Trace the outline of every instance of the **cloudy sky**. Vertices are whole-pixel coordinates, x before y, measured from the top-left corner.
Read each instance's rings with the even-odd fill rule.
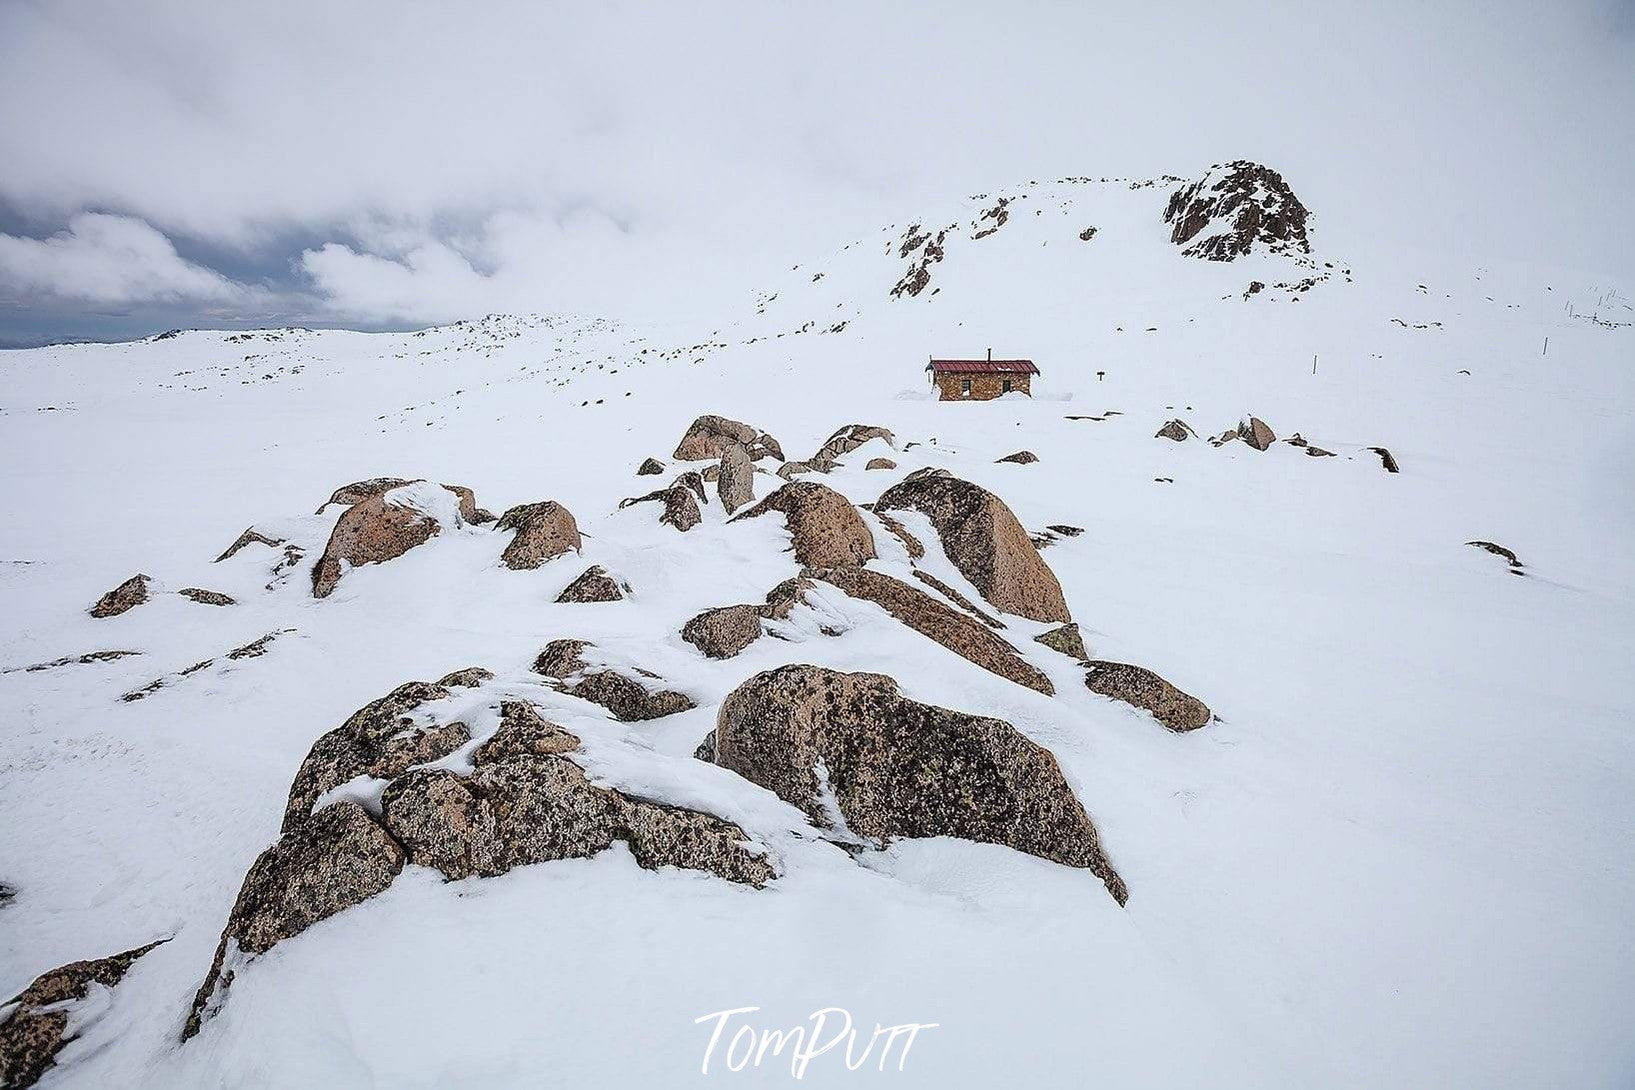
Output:
[[[928,201],[1026,180],[1070,174],[1193,174],[1224,158],[1256,158],[1281,170],[1316,213],[1326,247],[1417,246],[1484,260],[1522,259],[1617,273],[1635,268],[1635,0],[1322,3],[632,3],[233,2],[229,0],[0,0],[0,344],[67,336],[130,337],[173,326],[300,324],[406,328],[501,310],[667,316],[747,295],[765,270],[823,253]]]

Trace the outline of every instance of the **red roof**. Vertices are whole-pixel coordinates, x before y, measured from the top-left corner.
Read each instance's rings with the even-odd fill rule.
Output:
[[[1012,360],[978,360],[932,359],[926,369],[935,373],[966,374],[1040,374],[1039,370],[1031,360],[1022,359]]]

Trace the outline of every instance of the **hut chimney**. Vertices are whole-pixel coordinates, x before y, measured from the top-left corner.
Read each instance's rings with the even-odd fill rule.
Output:
[[[990,346],[987,350],[987,361],[991,363],[992,361],[992,350]]]

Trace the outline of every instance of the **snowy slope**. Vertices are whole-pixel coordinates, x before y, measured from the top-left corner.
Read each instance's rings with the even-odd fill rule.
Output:
[[[490,317],[412,334],[191,332],[121,345],[0,352],[0,436],[11,515],[0,530],[0,996],[47,969],[174,934],[132,970],[41,1086],[690,1085],[702,1077],[773,1085],[791,1078],[787,1060],[698,1074],[710,1037],[697,1017],[740,1006],[763,1028],[790,1028],[823,1006],[846,1008],[864,1026],[932,1022],[893,1079],[906,1086],[1617,1086],[1635,1069],[1623,1010],[1635,992],[1635,291],[1627,280],[1540,269],[1446,269],[1396,254],[1387,264],[1327,253],[1314,208],[1308,252],[1201,260],[1172,242],[1163,211],[1181,180],[1064,179],[950,200],[782,273],[741,313],[638,331],[601,318]],[[219,1014],[187,1046],[177,1042],[246,868],[277,834],[286,791],[312,740],[394,685],[481,663],[501,676],[456,712],[480,718],[499,693],[529,699],[583,740],[585,768],[602,782],[736,820],[780,862],[783,875],[764,891],[696,872],[641,870],[621,845],[592,858],[450,883],[410,866],[387,892],[276,946],[241,972]],[[1047,626],[1005,617],[1016,649],[1055,681],[1047,698],[974,667],[874,610],[836,595],[841,637],[796,630],[720,662],[699,656],[679,628],[698,610],[755,601],[798,569],[774,518],[729,524],[713,493],[701,524],[685,535],[657,523],[653,504],[617,509],[685,468],[668,454],[696,415],[712,411],[768,430],[801,459],[851,422],[885,426],[896,449],[876,440],[820,479],[858,504],[922,466],[941,466],[993,490],[1033,532],[1055,523],[1085,528],[1044,550],[1094,656],[1150,667],[1201,698],[1220,720],[1189,735],[1087,691],[1072,662],[1028,639]],[[1132,893],[1117,907],[1090,874],[986,844],[951,839],[900,842],[854,860],[812,837],[799,812],[738,776],[691,759],[722,698],[755,672],[787,661],[895,676],[908,697],[1007,720],[1056,755]],[[336,486],[385,474],[465,484],[492,510],[553,498],[587,534],[582,555],[512,572],[497,564],[504,539],[462,526],[386,564],[360,567],[312,599],[304,569],[274,571],[280,553],[254,546],[212,562],[246,526],[321,550],[340,508],[312,513]],[[689,695],[697,708],[647,723],[621,723],[528,677],[528,664],[549,639],[583,637]],[[1044,371],[1032,399],[945,405],[927,399],[928,355],[1028,356]],[[1208,437],[1253,414],[1336,455],[1153,438],[1179,416]],[[138,570],[162,588],[210,587],[238,605],[204,607],[172,593],[109,620],[85,612],[102,593]],[[595,562],[631,584],[625,602],[555,604],[562,587]],[[802,1081],[840,1086],[869,1075],[823,1056]],[[111,662],[20,668],[105,649],[141,651]],[[1466,541],[1497,541],[1520,556],[1526,577]],[[881,570],[907,570],[876,522]],[[635,477],[651,454],[672,467],[660,478]],[[271,633],[264,655],[224,654]]]

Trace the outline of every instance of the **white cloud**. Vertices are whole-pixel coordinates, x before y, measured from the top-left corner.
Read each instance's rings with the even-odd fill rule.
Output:
[[[1373,241],[1617,269],[1635,249],[1635,220],[1609,214],[1608,196],[1635,171],[1635,144],[1614,138],[1635,114],[1635,38],[1607,34],[1606,0],[1540,5],[1523,0],[1387,0],[1367,5],[1260,3],[1083,4],[836,1],[805,6],[706,0],[693,3],[381,0],[264,4],[0,0],[0,208],[52,226],[88,209],[115,211],[261,268],[294,269],[279,290],[312,291],[309,310],[387,320],[432,320],[499,309],[668,311],[684,293],[752,288],[757,271],[806,258],[939,198],[1063,174],[1191,173],[1223,158],[1256,157],[1282,170],[1317,213],[1325,243],[1344,254]]]
[[[41,240],[0,234],[0,287],[23,297],[34,295],[100,304],[163,303],[253,303],[259,293],[180,256],[168,238],[141,219],[95,212],[73,215],[65,231]]]

